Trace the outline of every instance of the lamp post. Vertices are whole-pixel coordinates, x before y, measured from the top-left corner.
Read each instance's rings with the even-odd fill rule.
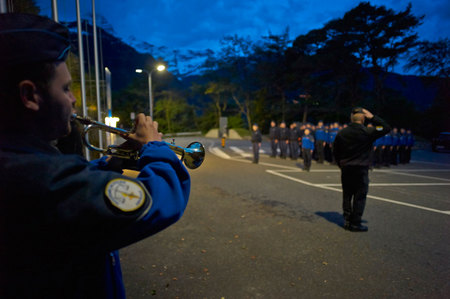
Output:
[[[152,86],[152,74],[154,70],[156,70],[160,72],[164,70],[165,70],[165,66],[161,64],[159,65],[157,65],[157,67],[152,69],[150,72],[145,71],[147,70],[140,69],[136,69],[135,72],[138,73],[146,73],[148,76],[148,80],[149,98],[149,108],[150,116],[153,120],[153,105]]]

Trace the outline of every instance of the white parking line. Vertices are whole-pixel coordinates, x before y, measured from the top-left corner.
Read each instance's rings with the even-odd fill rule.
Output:
[[[223,151],[216,147],[210,147],[209,150],[211,153],[215,155],[224,159],[230,159],[231,157]]]
[[[446,181],[450,182],[450,179],[446,179],[437,177],[427,176],[415,174],[407,173],[405,173],[400,170],[393,171],[391,170],[379,170],[379,172],[383,172],[387,173],[396,174],[400,175],[417,177],[430,179],[437,180]]]
[[[296,167],[286,166],[270,163],[260,162],[260,165],[275,167],[279,170],[266,170],[266,172],[277,176],[309,186],[342,193],[341,188],[333,188],[336,187],[340,187],[342,184],[316,184],[287,175],[282,173],[299,172],[303,172],[302,170]],[[444,211],[413,204],[393,200],[377,196],[367,195],[367,198],[369,198],[390,203],[419,209],[433,212],[448,215],[450,215],[450,211]],[[445,186],[450,185],[450,183],[370,183],[370,186],[374,187],[381,186]],[[450,181],[450,180],[428,176],[405,173],[415,171],[412,169],[397,170],[373,170],[376,172],[382,172],[390,174],[395,174],[408,176],[412,176],[445,181]],[[221,150],[215,147],[209,147],[210,152],[222,158],[229,159],[239,162],[250,163],[250,161],[248,160],[236,158],[232,158]],[[311,170],[311,172],[340,172],[340,169],[331,169],[329,170]],[[422,171],[448,171],[445,169],[427,169]],[[231,149],[238,153],[243,151],[238,148],[232,147],[239,150],[238,151]]]
[[[339,192],[343,193],[341,189],[333,188],[327,184],[315,184],[299,179],[280,173],[285,171],[266,170],[266,172],[275,175],[294,181],[300,183],[310,186],[333,191]],[[371,195],[367,195],[367,198],[371,198],[377,200],[391,203],[415,208],[442,214],[450,215],[450,211],[444,211],[426,207],[418,205],[392,200],[385,198]],[[341,184],[335,184],[339,186]],[[368,185],[372,187],[372,184]]]
[[[414,163],[427,164],[434,165],[445,166],[450,167],[450,164],[442,163],[432,162],[428,162],[416,160],[411,160],[410,162]]]
[[[446,186],[450,185],[450,183],[370,183],[370,187],[390,186]],[[322,186],[331,186],[329,187],[336,186],[341,186],[341,184],[317,184],[315,185]]]
[[[236,153],[242,156],[243,157],[252,157],[252,154],[246,152],[239,148],[234,146],[230,146],[230,149]]]

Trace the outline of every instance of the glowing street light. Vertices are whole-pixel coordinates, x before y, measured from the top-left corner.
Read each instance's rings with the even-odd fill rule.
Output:
[[[136,69],[135,72],[138,73],[145,73],[148,75],[148,79],[149,97],[149,104],[150,116],[153,120],[153,105],[152,86],[152,74],[154,70],[156,70],[160,72],[165,70],[166,67],[164,65],[160,64],[153,69],[149,72],[143,69]]]

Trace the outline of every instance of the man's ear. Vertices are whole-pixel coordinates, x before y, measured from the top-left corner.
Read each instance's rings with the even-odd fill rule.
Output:
[[[33,111],[38,111],[39,109],[42,98],[41,97],[37,90],[36,84],[33,82],[29,80],[24,80],[19,83],[19,88],[20,98],[24,106],[25,107]]]

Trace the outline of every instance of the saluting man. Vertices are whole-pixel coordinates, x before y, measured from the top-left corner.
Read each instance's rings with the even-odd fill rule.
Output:
[[[343,214],[345,222],[344,229],[357,232],[363,232],[369,229],[361,224],[361,219],[364,211],[369,182],[368,171],[370,164],[369,155],[375,140],[383,136],[390,131],[390,127],[385,121],[362,108],[353,108],[351,115],[351,122],[348,127],[344,128],[338,133],[334,142],[333,151],[337,164],[341,170],[341,178],[343,194]],[[369,128],[364,125],[365,119],[370,120],[374,126]]]
[[[190,191],[190,177],[184,166],[167,144],[162,142],[157,123],[143,113],[137,116],[135,133],[122,136],[128,140],[126,146],[139,152],[140,156],[137,165],[140,172],[137,179],[132,179],[110,170],[107,157],[90,163],[78,155],[65,155],[52,146],[53,141],[71,132],[71,117],[75,100],[70,88],[72,80],[65,59],[70,48],[68,28],[43,17],[24,14],[0,14],[0,239],[0,298],[126,298],[117,250],[158,232],[177,221],[182,215],[186,207]]]

